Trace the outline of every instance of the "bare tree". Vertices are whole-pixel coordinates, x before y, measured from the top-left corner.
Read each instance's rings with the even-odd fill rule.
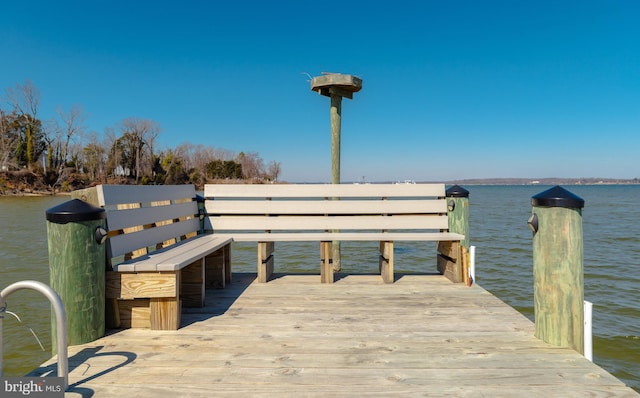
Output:
[[[264,167],[262,159],[257,152],[252,152],[246,153],[242,152],[237,156],[237,161],[241,164],[243,176],[248,179],[261,179],[264,174]]]
[[[24,85],[17,84],[15,87],[7,88],[5,94],[7,99],[19,115],[30,115],[34,118],[36,118],[40,100],[40,93],[30,80],[26,80]]]
[[[182,166],[187,170],[193,168],[195,163],[194,158],[195,156],[196,146],[188,142],[186,142],[181,144],[173,151],[176,156],[180,157],[182,162]]]
[[[222,161],[236,160],[238,156],[235,152],[222,148],[216,148],[210,147],[211,152],[213,157],[212,156],[212,160],[224,160]]]
[[[89,138],[87,144],[84,146],[82,155],[84,168],[90,179],[94,180],[98,179],[104,181],[105,176],[106,154],[107,150],[104,145],[99,142],[98,135],[94,132],[89,134]]]
[[[274,181],[278,181],[279,176],[281,172],[281,166],[280,162],[272,161],[271,163],[270,161],[268,168],[267,173],[272,180]]]
[[[206,166],[210,161],[215,159],[215,154],[214,148],[210,146],[205,146],[199,143],[196,148],[193,154],[193,162],[194,168],[197,168],[200,172],[204,173],[206,170]]]
[[[83,124],[85,120],[85,115],[82,107],[78,105],[73,105],[67,113],[62,109],[58,109],[58,114],[62,123],[61,134],[61,139],[59,140],[60,150],[60,163],[58,166],[60,173],[65,166],[68,160],[69,150],[69,145],[74,136],[77,136],[83,133],[85,128]]]
[[[13,111],[22,121],[21,125],[23,144],[24,160],[29,170],[46,147],[42,138],[42,126],[40,122],[37,118],[37,113],[40,100],[40,93],[30,80],[26,80],[24,85],[17,84],[15,87],[6,89],[5,94],[6,98],[13,107]]]
[[[118,143],[118,138],[116,133],[113,127],[107,127],[104,131],[104,141],[107,152],[107,161],[106,166],[105,173],[114,176],[116,175],[119,166],[122,167],[121,161],[122,161],[117,143]]]
[[[198,145],[194,153],[194,160],[193,158],[194,165],[197,170],[197,176],[199,177],[199,181],[194,181],[194,183],[204,185],[207,180],[207,165],[211,162],[216,159],[215,155],[216,151],[214,147],[210,146]]]
[[[160,125],[151,120],[133,117],[129,117],[121,122],[120,130],[124,135],[119,139],[124,141],[123,146],[126,150],[127,159],[129,168],[135,170],[135,174],[136,182],[138,182],[143,172],[143,166],[146,165],[146,169],[150,171],[153,167],[154,155],[153,148],[155,144],[155,140],[159,134],[160,130]]]
[[[217,152],[215,148],[211,146],[205,146],[201,144],[195,145],[188,143],[180,144],[181,151],[180,153],[184,160],[184,166],[186,170],[194,170],[203,175],[207,174],[206,173],[207,164],[212,161],[218,159]]]
[[[15,161],[15,152],[19,137],[18,136],[12,126],[12,122],[15,117],[15,114],[8,114],[0,108],[0,171],[8,170],[11,167],[16,167],[17,165]]]

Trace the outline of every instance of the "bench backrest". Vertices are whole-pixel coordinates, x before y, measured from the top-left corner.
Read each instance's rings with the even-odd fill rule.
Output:
[[[193,185],[173,185],[151,186],[121,185],[100,185],[96,187],[98,205],[106,209],[106,219],[109,236],[107,243],[107,252],[108,262],[112,265],[116,264],[127,259],[138,257],[156,249],[168,246],[186,238],[197,235],[200,229],[200,223],[197,203],[195,199],[196,193]]]
[[[447,210],[444,184],[307,184],[249,185],[207,184],[204,192],[206,214],[205,229],[220,233],[244,232],[251,233],[304,231],[309,232],[322,232],[334,230],[349,231],[442,231],[448,229]]]

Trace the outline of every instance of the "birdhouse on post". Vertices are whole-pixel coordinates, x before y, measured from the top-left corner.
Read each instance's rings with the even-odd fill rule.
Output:
[[[360,91],[362,87],[362,80],[356,76],[336,73],[327,73],[313,78],[311,82],[311,89],[317,92],[321,95],[326,96],[331,98],[331,106],[330,111],[332,139],[332,184],[340,184],[340,148],[341,126],[341,106],[343,97],[353,99],[353,93]],[[333,242],[333,266],[335,271],[340,271],[340,246],[339,242]]]

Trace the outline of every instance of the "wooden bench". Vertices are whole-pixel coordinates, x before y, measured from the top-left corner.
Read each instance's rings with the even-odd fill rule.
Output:
[[[179,328],[182,306],[200,307],[204,305],[205,287],[223,287],[231,281],[230,245],[232,237],[226,236],[201,234],[201,223],[195,189],[192,185],[138,186],[127,185],[101,185],[91,189],[79,191],[74,194],[91,203],[105,208],[109,238],[106,242],[107,248],[106,294],[107,306],[107,327],[145,327],[162,330],[174,330]]]
[[[234,241],[258,241],[258,281],[265,282],[271,277],[274,265],[274,243],[280,241],[320,241],[321,283],[333,283],[332,241],[378,241],[380,249],[379,265],[382,278],[387,283],[394,282],[394,241],[438,241],[438,267],[441,271],[461,265],[460,241],[464,239],[464,235],[448,232],[448,218],[444,184],[345,184],[331,185],[299,184],[277,185],[217,185],[205,185],[206,229],[216,235],[231,235]]]

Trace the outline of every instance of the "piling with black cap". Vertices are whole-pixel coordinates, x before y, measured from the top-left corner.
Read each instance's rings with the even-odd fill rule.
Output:
[[[105,332],[105,250],[104,241],[106,237],[105,222],[105,210],[91,205],[79,199],[74,199],[46,210],[50,276],[50,285],[62,299],[67,315],[68,343],[74,345],[87,343],[104,336]],[[55,344],[52,353],[57,353]],[[54,334],[52,341],[57,341]],[[55,326],[52,331],[55,335]]]
[[[446,190],[446,196],[448,211],[449,232],[459,233],[464,235],[465,239],[461,241],[461,245],[467,249],[469,249],[469,191],[464,188],[457,185],[454,185]]]
[[[457,242],[444,241],[438,243],[438,271],[452,281],[456,283],[468,282],[469,276],[468,267],[469,231],[469,191],[463,188],[458,185],[454,185],[446,190],[446,196],[448,219],[448,231],[465,235],[464,240],[460,241],[459,247]]]
[[[534,314],[536,337],[550,344],[562,347],[569,347],[584,354],[584,284],[582,211],[585,201],[558,185],[532,197],[532,214],[527,223],[533,233]]]

